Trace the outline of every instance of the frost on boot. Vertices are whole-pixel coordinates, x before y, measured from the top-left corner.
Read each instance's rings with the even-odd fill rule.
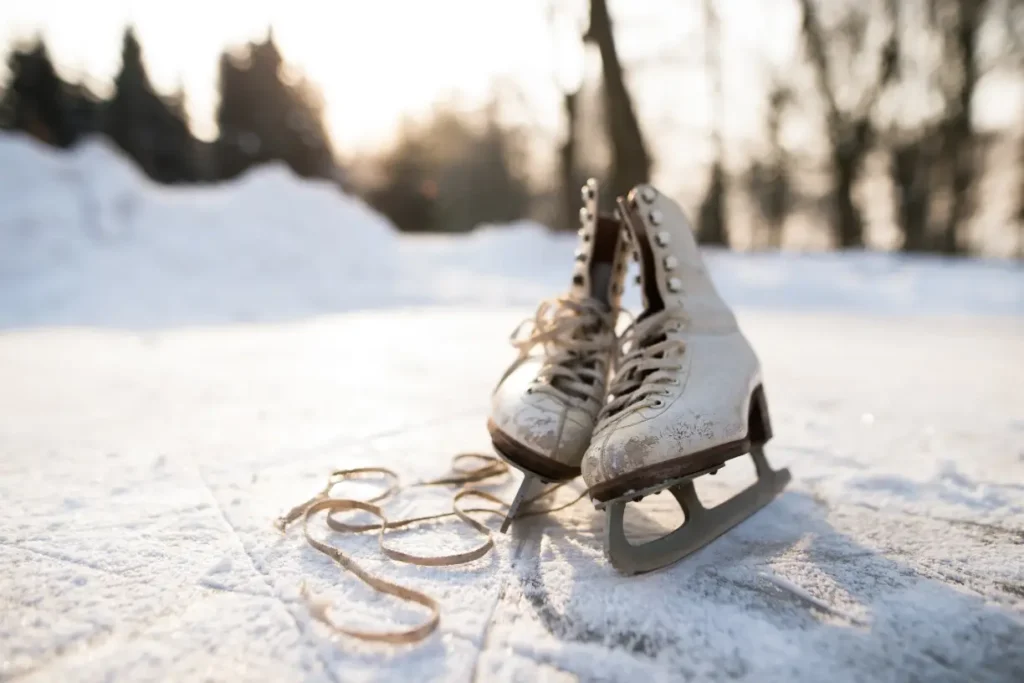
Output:
[[[624,333],[609,394],[582,462],[582,474],[598,506],[608,509],[607,538],[609,555],[617,568],[629,574],[660,567],[693,552],[767,503],[788,482],[788,472],[772,472],[764,458],[762,448],[771,435],[760,364],[727,305],[718,294],[705,267],[691,229],[680,207],[649,185],[636,187],[618,207],[633,238],[640,266],[644,311]],[[683,527],[643,547],[626,544],[621,525],[625,503],[667,488],[671,490],[687,514]],[[726,461],[751,452],[760,481],[722,506],[707,511],[699,505],[691,479],[718,470]]]
[[[505,530],[523,502],[540,492],[542,482],[568,480],[580,474],[580,463],[604,403],[607,379],[616,346],[615,328],[629,252],[619,220],[599,214],[597,183],[591,179],[582,189],[581,225],[570,289],[564,296],[541,302],[534,317],[521,323],[512,334],[511,342],[520,352],[494,391],[488,428],[496,451],[512,465],[527,476],[501,530]]]

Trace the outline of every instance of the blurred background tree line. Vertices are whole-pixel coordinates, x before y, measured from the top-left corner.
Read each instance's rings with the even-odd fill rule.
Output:
[[[986,251],[969,229],[981,220],[997,221],[1015,241],[1014,253],[1024,258],[1024,134],[1019,130],[979,130],[972,112],[979,83],[992,72],[1019,83],[1007,96],[1021,98],[1024,69],[1024,0],[794,0],[800,17],[798,64],[770,74],[760,140],[737,154],[728,152],[719,8],[715,0],[698,0],[702,11],[701,61],[708,90],[691,94],[709,101],[712,117],[705,135],[712,153],[687,204],[703,243],[757,249],[782,247],[802,225],[817,225],[827,247],[848,248],[879,246],[867,227],[878,214],[891,229],[883,247],[953,255]],[[387,150],[340,162],[324,125],[324,104],[317,87],[285,62],[270,30],[262,40],[224,50],[219,63],[218,137],[210,142],[196,138],[190,128],[183,89],[166,96],[155,91],[144,67],[143,49],[131,28],[124,30],[120,70],[109,98],[99,98],[82,83],[65,82],[57,72],[42,39],[13,47],[7,58],[8,79],[0,85],[0,127],[19,130],[64,149],[91,135],[107,135],[152,179],[161,183],[208,183],[232,178],[259,164],[282,161],[302,177],[325,179],[364,198],[406,232],[465,231],[481,223],[533,218],[560,229],[575,229],[579,187],[590,174],[601,178],[611,194],[649,180],[660,157],[686,154],[686,150],[666,149],[638,115],[630,82],[636,68],[621,60],[607,0],[589,0],[589,22],[578,38],[598,59],[599,76],[562,88],[563,129],[553,137],[501,116],[504,105],[521,97],[513,83],[497,87],[492,105],[475,112],[444,105],[426,120],[407,121]],[[787,141],[786,128],[810,122],[820,130],[821,143],[810,149]],[[552,169],[542,177],[531,170],[530,156],[539,139],[551,149]],[[979,219],[992,192],[1006,199],[1002,214]],[[1018,129],[1024,121],[1024,100],[1015,103]]]

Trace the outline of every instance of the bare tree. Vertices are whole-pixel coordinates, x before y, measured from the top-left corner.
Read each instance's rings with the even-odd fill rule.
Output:
[[[763,220],[764,229],[754,228],[752,240],[755,247],[764,246],[777,249],[781,246],[785,222],[792,208],[794,196],[790,155],[782,144],[782,125],[785,114],[793,98],[793,92],[785,85],[777,81],[770,88],[765,125],[765,133],[769,147],[766,159],[755,161],[746,172],[745,182],[747,191],[752,197]]]
[[[961,230],[972,209],[972,191],[977,170],[977,142],[971,119],[971,105],[979,78],[977,50],[979,32],[988,0],[931,0],[932,23],[943,31],[946,55],[941,73],[950,75],[946,101],[946,115],[943,124],[943,145],[950,175],[950,206],[943,232],[941,248],[944,253],[954,254],[962,251]]]
[[[908,83],[915,89],[914,99],[921,100],[920,91],[922,85],[939,101],[939,112],[929,120],[902,127],[896,126],[892,133],[890,171],[898,199],[897,214],[904,237],[903,250],[908,251],[936,250],[949,254],[965,252],[964,231],[976,204],[975,195],[979,177],[984,171],[985,146],[973,125],[971,109],[977,87],[986,71],[1018,55],[1019,39],[1015,30],[1015,7],[1024,7],[1022,0],[923,0],[905,5],[908,16],[916,9],[920,13],[900,22],[904,45],[930,43],[941,47],[938,59],[928,58],[926,63],[912,64],[911,72],[928,74]],[[1006,21],[1005,35],[989,43],[990,58],[982,65],[979,43],[983,25],[987,19]],[[900,60],[905,63],[915,58],[901,51]]]
[[[1006,0],[1001,7],[1001,20],[1007,40],[1011,66],[1018,76],[1024,76],[1024,0]],[[1020,188],[1018,192],[1018,204],[1015,218],[1018,224],[1017,243],[1017,258],[1024,261],[1024,129],[1018,142],[1018,154],[1017,165]],[[1024,111],[1024,100],[1022,105],[1017,111]]]
[[[1016,219],[1018,224],[1017,245],[1017,258],[1024,261],[1024,135],[1022,135],[1019,142],[1018,164],[1018,179],[1020,187],[1018,194],[1018,205]]]
[[[862,0],[849,0],[840,5],[842,14],[837,22],[827,28],[819,17],[819,0],[799,0],[803,13],[801,28],[809,60],[814,72],[817,87],[824,101],[826,130],[830,149],[829,160],[832,176],[831,202],[833,211],[834,240],[839,248],[860,247],[864,244],[862,214],[854,199],[854,189],[873,140],[872,114],[879,97],[895,74],[898,50],[895,27],[891,27],[881,46],[873,76],[869,77],[851,104],[841,102],[834,76],[840,67],[836,63],[837,59],[828,48],[833,46],[847,54],[848,62],[841,67],[851,71],[851,65],[867,52],[868,27],[875,15],[873,3]],[[886,0],[888,7],[893,7],[898,0]]]
[[[562,214],[560,222],[563,229],[571,229],[577,225],[575,218],[579,204],[577,161],[578,121],[578,92],[564,92],[563,97],[563,109],[566,120],[566,136],[559,150],[559,177],[561,193]]]
[[[917,252],[932,250],[934,246],[930,236],[931,208],[934,197],[934,166],[939,155],[937,132],[931,126],[908,133],[893,132],[890,154],[890,176],[895,191],[897,224],[904,237],[902,251]]]
[[[624,194],[634,185],[649,181],[651,163],[617,52],[612,29],[612,23],[605,0],[590,0],[590,24],[583,40],[597,44],[602,61],[603,85],[608,131],[612,149],[612,171],[611,190],[617,194]]]
[[[698,236],[701,242],[727,246],[729,239],[727,220],[727,179],[725,171],[725,156],[723,132],[724,118],[724,99],[721,62],[721,35],[719,19],[712,0],[703,0],[703,11],[705,30],[705,69],[710,83],[709,92],[712,105],[712,136],[714,155],[707,189],[698,213]]]

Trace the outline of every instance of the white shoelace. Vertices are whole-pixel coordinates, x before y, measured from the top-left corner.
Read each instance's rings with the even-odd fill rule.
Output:
[[[609,396],[614,397],[602,409],[598,416],[598,422],[615,415],[626,409],[639,406],[642,400],[649,397],[666,394],[666,385],[675,385],[679,380],[674,374],[682,369],[677,358],[666,357],[668,351],[675,350],[685,351],[685,343],[682,339],[667,338],[666,333],[670,326],[677,327],[683,326],[688,322],[685,315],[680,309],[666,309],[629,325],[620,337],[620,345],[615,374],[609,388]]]
[[[510,336],[510,343],[519,350],[519,357],[508,370],[502,380],[530,356],[538,345],[544,350],[544,362],[532,391],[546,393],[568,403],[593,402],[600,406],[603,402],[603,391],[608,371],[608,362],[616,343],[615,332],[616,315],[608,311],[605,305],[593,299],[578,300],[564,297],[541,301],[534,318],[522,321]],[[522,332],[528,325],[530,333],[523,338]]]

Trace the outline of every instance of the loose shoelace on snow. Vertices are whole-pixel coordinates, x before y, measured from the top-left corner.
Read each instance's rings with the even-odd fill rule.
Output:
[[[669,327],[686,325],[686,316],[679,309],[667,309],[656,313],[645,319],[636,320],[627,327],[620,338],[620,348],[615,364],[615,374],[610,384],[608,392],[613,399],[604,405],[598,416],[598,422],[633,406],[638,406],[644,398],[665,393],[666,384],[674,383],[676,379],[672,373],[681,370],[679,362],[668,357],[666,352],[674,350],[685,351],[685,341],[678,339],[668,338],[665,333]]]
[[[328,613],[329,604],[302,587],[302,595],[314,617],[337,633],[364,640],[397,644],[415,643],[429,636],[440,623],[440,607],[430,595],[384,579],[364,569],[337,547],[312,536],[309,523],[318,513],[326,512],[326,525],[334,531],[352,533],[377,531],[379,551],[394,561],[424,566],[449,566],[470,562],[485,556],[494,546],[491,530],[471,514],[504,514],[510,505],[489,492],[466,486],[508,474],[510,468],[496,456],[466,453],[454,456],[450,475],[411,486],[455,485],[462,487],[452,498],[452,512],[389,521],[379,503],[401,491],[397,474],[389,468],[371,467],[334,471],[322,490],[278,519],[276,525],[282,532],[301,517],[305,541],[376,591],[428,608],[430,616],[417,627],[399,631],[365,631],[338,625]],[[562,297],[541,302],[533,319],[522,321],[509,338],[520,355],[505,373],[502,382],[541,345],[546,356],[533,391],[548,393],[566,402],[603,402],[602,388],[606,379],[609,351],[614,348],[616,316],[597,300]],[[390,547],[386,540],[387,531],[455,516],[485,538],[478,546],[460,553],[436,556],[418,556]],[[331,490],[339,483],[366,475],[385,476],[391,483],[385,491],[367,500],[331,497]],[[530,508],[533,504],[557,491],[565,482],[553,486],[525,502],[526,512],[520,512],[516,519],[560,511],[585,498],[587,489],[566,503],[546,508]],[[340,521],[336,515],[359,510],[378,517],[378,523],[355,525]],[[460,502],[469,498],[490,502],[499,507],[462,508]],[[465,466],[474,459],[479,465]],[[527,325],[530,333],[521,336]]]
[[[327,512],[326,524],[333,531],[355,533],[378,530],[378,547],[384,555],[396,561],[423,566],[446,566],[467,563],[485,556],[494,546],[491,530],[470,515],[477,513],[504,514],[501,508],[461,508],[459,502],[470,497],[487,501],[507,510],[510,505],[489,492],[464,486],[509,474],[508,466],[495,456],[471,453],[465,453],[454,456],[450,476],[418,483],[410,486],[458,485],[464,487],[453,496],[451,512],[390,521],[378,503],[401,491],[398,475],[390,468],[370,467],[334,471],[324,488],[310,499],[296,506],[276,521],[277,528],[284,532],[289,525],[301,518],[306,541],[376,591],[426,607],[431,615],[417,627],[400,631],[363,631],[339,625],[328,614],[329,602],[311,594],[303,583],[301,593],[313,616],[337,633],[364,640],[397,644],[415,643],[429,636],[439,624],[440,610],[437,600],[424,593],[387,580],[362,568],[339,548],[314,537],[310,530],[310,520],[320,512]],[[418,556],[395,549],[386,543],[386,531],[454,516],[486,538],[477,547],[460,553],[437,556]],[[392,483],[385,491],[367,500],[335,498],[329,494],[336,484],[365,475],[376,475],[386,477]],[[548,508],[528,509],[536,501],[549,496],[567,482],[554,485],[526,502],[527,511],[519,514],[516,519],[556,512],[575,504],[587,494],[587,489],[569,502]],[[369,513],[380,519],[377,523],[357,525],[340,521],[335,515],[356,510]],[[481,465],[467,467],[463,464],[474,459]]]
[[[533,391],[547,393],[567,403],[574,403],[580,400],[601,404],[603,400],[602,388],[606,378],[608,352],[616,345],[615,332],[616,316],[603,304],[593,299],[575,300],[567,296],[541,301],[533,319],[524,320],[513,332],[509,340],[519,352],[519,356],[502,377],[502,381],[530,356],[536,346],[543,347],[545,358]],[[521,333],[528,325],[530,333],[522,338]]]

